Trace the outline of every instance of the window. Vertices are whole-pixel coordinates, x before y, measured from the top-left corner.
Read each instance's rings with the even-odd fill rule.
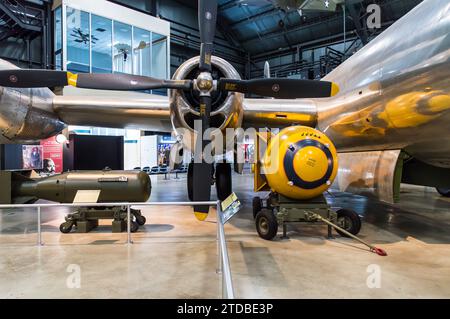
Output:
[[[132,74],[132,68],[132,27],[129,25],[115,21],[114,22],[114,45],[113,49],[114,63],[114,70],[115,72]]]
[[[151,33],[148,31],[135,27],[133,32],[134,36],[133,43],[133,56],[134,62],[133,73],[139,75],[147,76],[151,76],[151,69],[152,65],[151,60]]]
[[[112,73],[112,20],[105,18],[92,14],[91,19],[91,27],[92,37],[91,44],[92,52],[91,54],[92,58],[92,73]]]
[[[55,45],[55,60],[56,66],[55,66],[57,70],[62,70],[62,9],[63,8],[59,7],[55,10],[54,20],[55,30],[55,37],[54,41]]]
[[[67,8],[67,70],[75,72],[90,72],[90,40],[89,17],[89,13],[68,7]]]
[[[167,72],[167,37],[153,32],[152,43],[152,76],[155,77],[164,79],[168,77]]]
[[[169,76],[167,73],[167,67],[168,63],[167,58],[167,37],[153,32],[152,37],[152,76],[157,78],[164,79],[168,78]],[[163,89],[153,90],[151,93],[161,95],[167,95],[167,90]]]

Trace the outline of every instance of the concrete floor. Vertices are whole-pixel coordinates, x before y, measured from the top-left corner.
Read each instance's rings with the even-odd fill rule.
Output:
[[[225,227],[236,296],[240,298],[450,298],[450,200],[441,197],[431,188],[403,186],[401,203],[391,206],[349,194],[333,193],[329,198],[333,206],[351,207],[363,216],[362,238],[385,249],[390,256],[380,257],[367,251],[365,247],[351,240],[338,237],[333,240],[325,240],[326,228],[321,226],[290,226],[289,231],[290,240],[265,241],[257,237],[251,211],[252,175],[234,176],[234,189],[245,206]],[[220,278],[216,273],[215,213],[211,213],[206,222],[197,222],[188,207],[147,207],[143,211],[149,224],[133,235],[134,245],[125,244],[127,234],[111,234],[109,225],[105,220],[99,229],[88,234],[61,234],[58,229],[66,210],[55,209],[43,211],[44,247],[36,246],[36,214],[29,210],[20,211],[4,210],[0,212],[0,298],[220,298]],[[152,201],[187,201],[185,177],[178,180],[153,179]],[[369,288],[366,282],[374,269],[380,272],[380,288]],[[80,278],[80,288],[73,288],[74,279]],[[79,268],[80,277],[74,278]]]

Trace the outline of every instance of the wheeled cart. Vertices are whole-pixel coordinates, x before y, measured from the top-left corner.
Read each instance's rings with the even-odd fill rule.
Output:
[[[127,207],[117,206],[115,207],[91,207],[79,208],[76,212],[69,214],[65,217],[65,222],[60,225],[60,231],[63,233],[69,233],[75,225],[77,233],[86,233],[98,226],[99,219],[112,219],[112,233],[118,233],[126,230],[127,226]],[[130,209],[131,222],[130,227],[131,232],[136,232],[140,227],[146,223],[146,218],[142,215],[140,210]]]
[[[287,198],[277,193],[271,192],[264,200],[257,196],[253,200],[253,215],[255,219],[257,231],[260,237],[267,240],[271,240],[277,235],[280,224],[283,230],[283,238],[287,238],[287,223],[310,223],[327,225],[328,229],[328,237],[332,238],[332,226],[321,221],[321,219],[325,219],[354,235],[358,234],[361,228],[361,220],[357,213],[351,210],[346,209],[332,210],[326,199],[323,195],[307,200],[295,200]],[[335,230],[342,236],[348,237],[348,235],[337,229]]]

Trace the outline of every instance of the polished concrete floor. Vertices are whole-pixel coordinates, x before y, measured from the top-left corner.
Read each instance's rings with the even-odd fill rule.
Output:
[[[363,217],[362,238],[386,250],[390,256],[381,257],[369,252],[359,243],[337,236],[332,240],[325,240],[326,228],[322,226],[289,226],[289,240],[264,241],[257,236],[251,214],[252,175],[234,176],[234,187],[243,204],[243,208],[225,227],[236,296],[240,298],[450,298],[450,200],[441,197],[431,188],[403,186],[401,203],[392,206],[369,200],[363,197],[339,193],[328,194],[328,200],[335,206],[354,208]],[[143,208],[148,224],[137,233],[132,235],[134,244],[126,245],[126,234],[112,234],[106,220],[96,231],[86,234],[61,234],[58,229],[66,209],[43,210],[43,247],[36,246],[36,213],[31,210],[4,210],[0,212],[0,298],[217,298],[221,297],[220,278],[216,273],[216,227],[214,210],[205,222],[196,221],[188,207],[165,206]],[[152,201],[180,201],[187,200],[185,175],[178,180],[165,181],[162,177],[153,179]]]

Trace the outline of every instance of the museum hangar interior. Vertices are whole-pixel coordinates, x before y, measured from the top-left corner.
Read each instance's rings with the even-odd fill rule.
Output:
[[[450,3],[446,0],[95,0],[0,0],[0,298],[244,298],[261,299],[282,298],[450,298],[450,68]],[[81,274],[72,282],[67,279],[74,271]]]

